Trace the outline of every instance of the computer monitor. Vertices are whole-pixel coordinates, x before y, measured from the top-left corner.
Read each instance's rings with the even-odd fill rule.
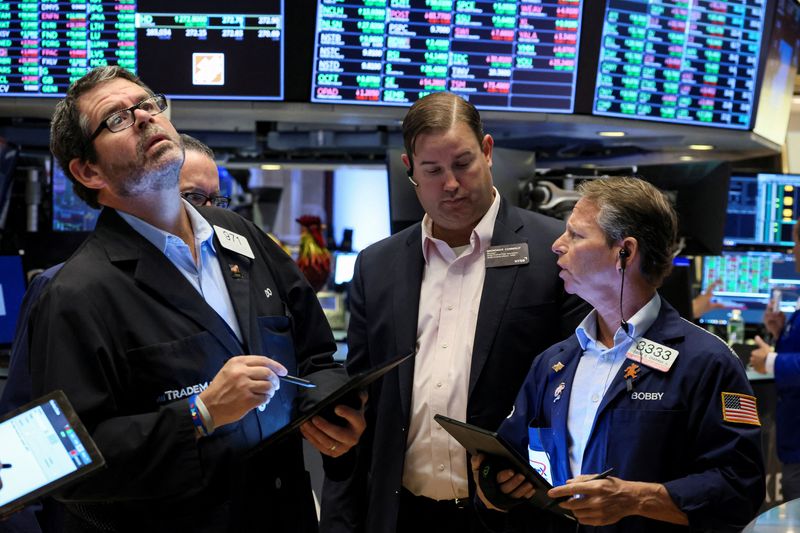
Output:
[[[703,258],[702,290],[709,290],[714,283],[721,282],[714,292],[713,300],[723,304],[728,308],[709,311],[700,318],[700,322],[712,324],[725,324],[731,308],[741,309],[745,323],[760,324],[763,319],[763,314],[776,288],[781,292],[780,309],[785,312],[793,312],[800,296],[800,276],[795,269],[794,255],[780,252],[746,251],[725,251],[722,255]]]
[[[746,130],[751,124],[767,9],[763,0],[747,0],[740,2],[662,2],[658,0],[607,0],[597,69],[593,114],[636,119]]]
[[[800,175],[762,173],[755,176],[749,175],[740,175],[732,178],[728,190],[729,202],[726,217],[724,242],[725,246],[738,246],[783,248],[793,246],[792,230],[800,212],[798,205],[800,198]]]
[[[358,252],[335,252],[334,257],[334,285],[338,287],[348,283],[351,281],[354,274],[354,267]]]
[[[51,163],[52,175],[51,184],[52,196],[52,231],[79,232],[88,232],[94,229],[100,211],[89,207],[86,203],[75,194],[71,180],[65,175],[58,161],[53,158]]]
[[[0,345],[10,345],[13,339],[21,304],[26,288],[21,256],[0,256]]]
[[[403,2],[336,2],[317,0],[317,8],[311,102],[391,106],[408,106],[426,94],[446,90],[459,94],[481,109],[572,113],[578,66],[583,0],[565,0],[557,2],[441,2],[426,0],[407,0]]]
[[[794,224],[798,217],[800,197],[800,175],[772,174],[758,174],[758,189],[756,227],[755,241],[770,245],[785,246],[793,246],[792,232]]]
[[[729,182],[728,195],[728,201],[725,220],[725,227],[723,239],[723,246],[730,247],[755,241],[758,188],[757,174],[752,174],[733,172]]]
[[[679,236],[683,243],[683,247],[680,253],[684,255],[717,255],[721,253],[725,223],[725,219],[720,214],[725,212],[728,199],[729,178],[731,174],[729,164],[714,161],[676,165],[666,165],[639,167],[639,172],[642,177],[666,193],[672,202],[678,214]]]
[[[284,0],[229,0],[222,2],[199,0],[188,2],[169,0],[115,0],[107,2],[77,2],[65,5],[46,0],[33,0],[20,7],[10,2],[0,2],[0,29],[3,39],[0,85],[0,97],[62,97],[70,85],[94,67],[117,65],[136,73],[152,87],[172,98],[242,100],[283,100],[285,17]]]

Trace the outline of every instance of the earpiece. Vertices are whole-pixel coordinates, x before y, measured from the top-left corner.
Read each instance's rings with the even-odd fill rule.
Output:
[[[630,256],[630,252],[626,249],[622,248],[619,253],[620,262],[620,266],[623,271],[626,267],[627,258]]]
[[[418,187],[419,185],[413,178],[413,173],[411,168],[407,169],[407,176],[409,180],[414,187]]]

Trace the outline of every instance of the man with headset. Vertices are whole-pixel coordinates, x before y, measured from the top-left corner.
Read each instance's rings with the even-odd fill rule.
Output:
[[[677,216],[665,196],[649,183],[632,177],[591,180],[579,188],[583,195],[568,220],[566,231],[552,244],[567,291],[578,295],[595,307],[570,338],[553,346],[537,357],[509,415],[498,431],[555,486],[547,494],[553,498],[567,497],[560,507],[570,510],[587,532],[603,525],[602,531],[647,532],[698,530],[729,531],[742,529],[756,514],[764,498],[765,484],[756,401],[740,361],[721,340],[683,319],[656,291],[671,267],[677,228]],[[473,474],[488,488],[480,497],[490,507],[512,508],[509,518],[517,531],[575,531],[575,523],[520,502],[533,495],[533,488],[520,474],[479,456],[472,459]],[[611,476],[593,480],[593,476],[611,469]]]
[[[415,352],[417,357],[401,366],[370,391],[368,429],[357,448],[358,473],[346,483],[326,482],[323,493],[321,527],[323,531],[366,531],[370,533],[433,530],[484,531],[471,509],[468,461],[465,451],[431,420],[437,411],[487,427],[496,427],[507,413],[533,357],[546,346],[566,337],[589,310],[585,303],[565,293],[548,246],[563,229],[561,221],[511,206],[495,189],[492,178],[493,138],[483,132],[480,115],[471,103],[452,93],[439,92],[423,97],[412,106],[402,123],[406,153],[402,156],[410,182],[426,214],[421,222],[360,252],[351,284],[348,371],[362,371],[393,357]]]

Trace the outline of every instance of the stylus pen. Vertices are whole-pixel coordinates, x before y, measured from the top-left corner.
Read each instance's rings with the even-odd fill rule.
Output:
[[[586,481],[591,481],[604,479],[614,472],[614,468],[612,467],[594,476]],[[565,496],[553,500],[546,505],[545,508],[549,508],[569,499],[569,496]],[[579,494],[574,496],[574,498],[578,499],[583,496]]]
[[[297,377],[289,375],[279,376],[281,380],[306,388],[316,388],[316,385],[310,381]]]
[[[602,472],[587,480],[585,481],[591,481],[604,479],[614,472],[614,467],[612,467]]]
[[[11,468],[12,466],[12,464],[6,463],[0,463],[0,468],[2,469]]]

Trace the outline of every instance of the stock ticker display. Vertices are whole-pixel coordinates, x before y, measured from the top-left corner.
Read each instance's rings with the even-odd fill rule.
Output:
[[[315,102],[361,104],[408,105],[430,92],[448,90],[485,109],[508,109],[568,113],[572,111],[577,68],[582,0],[531,0],[509,1],[451,0],[318,0],[315,43],[315,60],[311,99]]]
[[[593,108],[595,114],[739,129],[749,129],[753,110],[760,50],[767,0],[649,0],[643,1],[607,0]]]
[[[229,0],[222,5],[211,0],[184,2],[150,0],[0,0],[0,95],[17,96],[63,96],[69,85],[96,66],[119,65],[137,73],[156,90],[175,98],[283,99],[283,0],[263,0],[255,3],[244,0]]]

